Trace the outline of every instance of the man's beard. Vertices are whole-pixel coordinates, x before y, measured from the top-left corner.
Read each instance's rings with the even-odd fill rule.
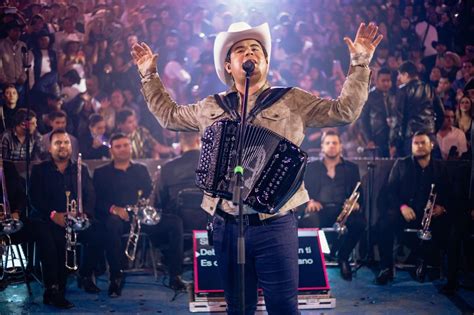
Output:
[[[123,163],[131,161],[131,156],[121,157],[122,156],[117,156],[113,158],[115,159],[114,160],[119,163]]]
[[[338,153],[330,154],[326,153],[324,154],[325,158],[326,158],[330,160],[335,160],[341,155]]]
[[[430,156],[430,153],[422,153],[424,154],[420,154],[416,155],[415,153],[414,157],[416,160],[425,159]]]
[[[70,159],[71,158],[71,154],[69,153],[65,155],[61,154],[57,154],[54,158],[56,160],[62,162],[60,161],[65,161]]]

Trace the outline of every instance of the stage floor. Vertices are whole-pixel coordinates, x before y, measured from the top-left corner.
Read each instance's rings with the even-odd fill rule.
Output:
[[[408,272],[401,271],[397,272],[396,279],[392,284],[381,287],[373,284],[374,274],[370,269],[362,268],[351,283],[341,280],[339,276],[339,268],[327,268],[332,289],[332,294],[337,300],[336,309],[303,310],[302,315],[317,314],[447,314],[474,314],[474,292],[462,290],[454,297],[448,298],[438,293],[437,289],[441,285],[440,281],[421,283],[412,280]],[[29,298],[25,284],[9,285],[4,291],[0,292],[0,314],[61,313],[79,313],[150,314],[189,314],[188,297],[186,293],[179,294],[173,302],[174,292],[162,285],[162,278],[155,282],[151,275],[129,274],[126,279],[126,284],[120,298],[111,299],[107,295],[108,284],[105,276],[98,277],[98,285],[103,291],[99,294],[87,294],[79,289],[71,276],[66,297],[76,305],[72,310],[60,311],[56,309],[42,304],[42,288],[37,282],[31,282],[33,295]],[[190,278],[192,274],[186,273],[184,278]]]

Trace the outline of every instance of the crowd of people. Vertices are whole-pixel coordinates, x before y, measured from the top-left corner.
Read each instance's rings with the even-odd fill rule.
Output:
[[[177,166],[197,165],[199,145],[198,134],[178,134],[160,127],[153,114],[164,121],[167,109],[177,105],[169,99],[155,97],[166,90],[172,99],[181,104],[213,105],[214,100],[200,101],[209,95],[227,89],[217,74],[213,49],[217,33],[226,31],[235,21],[244,19],[254,26],[268,21],[272,29],[272,60],[266,84],[300,87],[311,94],[293,88],[288,94],[305,106],[305,100],[321,97],[327,105],[334,98],[362,100],[360,88],[346,87],[370,72],[365,64],[350,65],[362,69],[348,80],[343,69],[349,68],[350,59],[343,38],[354,34],[363,20],[376,22],[383,37],[370,64],[372,87],[359,119],[345,127],[313,129],[303,144],[305,150],[323,158],[307,170],[309,198],[301,226],[320,227],[334,222],[342,205],[360,178],[357,167],[345,159],[374,153],[379,157],[398,158],[388,180],[388,220],[379,223],[388,225],[380,241],[382,270],[376,279],[377,284],[385,284],[394,278],[392,248],[395,234],[412,225],[419,226],[429,189],[434,181],[440,197],[434,211],[434,240],[441,238],[436,226],[447,222],[444,215],[449,207],[463,209],[448,222],[472,218],[472,199],[461,193],[459,205],[449,205],[448,178],[434,161],[472,159],[471,147],[474,122],[474,31],[469,23],[473,7],[469,2],[417,1],[341,1],[299,1],[298,5],[283,1],[269,8],[256,4],[249,9],[238,3],[197,5],[188,1],[153,3],[149,1],[103,3],[99,1],[52,2],[48,4],[10,4],[1,8],[0,51],[0,81],[3,97],[0,118],[2,161],[24,161],[28,151],[32,159],[43,161],[33,167],[31,179],[31,201],[35,221],[22,229],[37,240],[43,261],[51,272],[45,273],[44,302],[64,309],[74,306],[65,298],[64,241],[64,190],[74,190],[78,152],[85,159],[111,159],[110,163],[95,170],[92,181],[87,171],[83,172],[83,191],[92,225],[81,237],[85,247],[85,262],[80,274],[80,285],[89,293],[98,293],[92,274],[100,250],[105,251],[110,271],[109,296],[120,296],[123,284],[123,255],[120,251],[121,235],[128,230],[126,206],[136,202],[139,191],[147,197],[152,191],[152,179],[145,168],[131,159],[164,159],[180,155],[181,164],[165,164],[162,174],[173,173],[159,181],[157,207],[175,208],[177,188],[171,180],[182,179],[177,185],[192,186],[194,171]],[[147,231],[153,242],[164,239],[170,243],[167,261],[171,288],[178,290],[186,288],[180,276],[183,251],[183,218],[167,212],[158,226]],[[342,278],[352,280],[349,256],[367,227],[361,199],[348,223],[349,234],[339,239],[337,249]],[[223,234],[222,225],[234,217],[230,204],[209,198],[204,202],[216,225],[216,235]],[[339,123],[353,120],[343,120],[344,112],[319,117],[307,105],[309,125],[327,125]],[[158,71],[162,86],[155,71],[139,74],[134,64],[140,58],[151,58],[151,52],[159,54]],[[458,249],[447,248],[451,255],[448,294],[457,290]],[[460,244],[468,227],[460,233],[453,228],[450,237]],[[168,121],[168,125],[197,130],[192,123]],[[107,231],[100,248],[90,239],[99,239],[100,225]],[[289,206],[281,217],[275,216],[275,220],[289,220],[293,209]],[[422,260],[418,278],[423,280],[426,261]],[[458,182],[461,191],[469,186],[463,177]],[[143,41],[149,44],[151,51],[142,52],[146,45],[136,45]],[[25,206],[17,202],[13,211]]]
[[[344,156],[349,157],[368,156],[360,149],[378,147],[378,157],[401,157],[394,149],[404,137],[398,137],[404,124],[410,125],[409,118],[397,124],[403,103],[396,95],[402,83],[398,77],[398,69],[404,61],[414,62],[417,78],[426,84],[445,109],[451,109],[444,125],[442,115],[427,111],[420,123],[424,127],[436,118],[437,157],[445,159],[469,158],[471,153],[469,141],[473,113],[472,98],[467,95],[473,84],[467,84],[473,75],[474,42],[469,22],[472,12],[469,1],[454,2],[430,1],[374,1],[360,5],[360,1],[321,1],[316,5],[306,0],[297,5],[282,2],[269,9],[257,4],[247,8],[239,4],[192,4],[185,1],[152,3],[148,1],[103,3],[99,1],[79,1],[69,4],[58,2],[43,4],[10,1],[1,9],[0,54],[1,58],[0,81],[2,94],[1,131],[6,131],[2,141],[5,158],[17,158],[22,136],[18,140],[9,133],[20,124],[21,115],[15,118],[15,113],[29,103],[35,114],[37,128],[31,127],[34,158],[48,157],[45,141],[37,140],[58,126],[55,120],[66,121],[65,128],[77,139],[74,147],[80,147],[86,159],[108,158],[102,144],[116,130],[131,136],[135,158],[165,158],[177,155],[171,144],[178,142],[176,134],[162,129],[148,111],[140,93],[139,78],[129,53],[133,43],[145,41],[160,55],[158,69],[165,85],[173,98],[179,103],[192,103],[203,97],[225,88],[214,73],[212,49],[215,34],[225,29],[238,17],[255,25],[267,20],[272,28],[274,52],[268,81],[273,85],[297,86],[325,98],[336,98],[342,87],[348,60],[342,37],[354,32],[361,20],[376,21],[384,38],[371,64],[373,88],[366,109],[358,121],[339,130],[343,139]],[[318,154],[322,130],[314,130],[302,146],[311,153]],[[30,68],[26,75],[23,67],[26,60]],[[403,115],[410,118],[412,109],[408,108]],[[415,130],[405,130],[410,137]]]

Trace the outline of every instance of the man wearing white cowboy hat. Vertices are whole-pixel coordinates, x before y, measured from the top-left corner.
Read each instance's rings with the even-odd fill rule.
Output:
[[[205,129],[216,121],[231,117],[230,113],[218,104],[218,97],[237,100],[239,105],[244,93],[245,72],[241,66],[250,59],[256,66],[250,78],[248,112],[256,106],[257,97],[270,88],[267,78],[271,53],[271,36],[267,23],[253,28],[242,22],[231,24],[228,31],[217,34],[214,46],[214,63],[219,79],[228,86],[229,90],[186,106],[176,104],[169,96],[156,71],[157,55],[144,43],[133,45],[131,53],[142,77],[142,91],[150,110],[164,128],[183,131],[198,131],[202,134]],[[298,262],[298,246],[296,218],[291,210],[309,200],[308,194],[303,184],[275,216],[257,212],[247,207],[244,211],[248,218],[245,235],[246,251],[245,290],[246,314],[252,314],[256,311],[257,295],[257,286],[263,289],[267,311],[271,314],[297,314]],[[368,66],[376,47],[382,39],[381,34],[376,37],[378,29],[374,24],[365,25],[361,23],[354,41],[345,37],[351,56],[351,66],[340,96],[335,100],[324,100],[298,88],[292,88],[281,94],[272,105],[259,111],[251,123],[269,129],[298,145],[302,143],[306,128],[342,125],[353,122],[359,116],[368,95],[370,71]],[[238,226],[235,219],[238,210],[227,201],[205,195],[201,207],[213,216],[214,233],[213,240],[229,314],[238,313],[239,299],[236,256]]]

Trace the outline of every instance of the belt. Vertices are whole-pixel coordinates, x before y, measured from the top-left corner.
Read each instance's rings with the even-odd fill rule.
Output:
[[[260,219],[259,214],[243,214],[243,224],[247,226],[261,226],[269,224],[269,223],[285,216],[293,213],[293,209],[282,213],[278,213],[269,218],[262,220]],[[234,224],[239,224],[239,217],[230,214],[225,212],[217,207],[216,214],[222,218],[227,222]]]

